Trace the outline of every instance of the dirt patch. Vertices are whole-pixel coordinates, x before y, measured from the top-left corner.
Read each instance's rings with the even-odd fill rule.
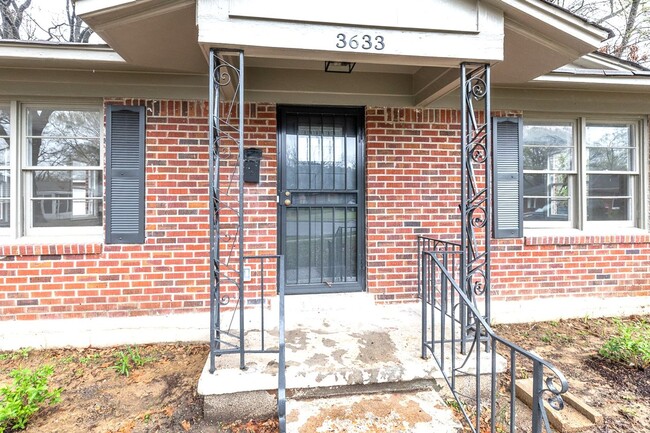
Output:
[[[527,349],[532,350],[555,365],[567,378],[572,393],[582,398],[604,416],[604,425],[592,429],[589,433],[631,433],[650,432],[650,370],[640,370],[626,365],[611,363],[598,355],[598,351],[604,342],[617,331],[617,326],[612,319],[600,318],[584,318],[580,319],[533,323],[495,326],[496,333]],[[624,318],[624,322],[635,320],[650,321],[650,316]]]
[[[377,397],[344,405],[333,405],[307,420],[300,430],[300,433],[312,433],[319,431],[337,433],[375,432],[379,433],[388,432],[403,432],[415,423],[431,421],[431,417],[425,412],[413,400],[403,400],[397,395],[393,395],[385,399]]]
[[[357,358],[360,361],[365,363],[380,362],[390,362],[399,363],[399,360],[395,356],[396,348],[392,340],[387,332],[365,332],[361,334],[353,334],[352,336],[358,339],[359,347],[359,354]]]
[[[61,401],[57,406],[46,408],[35,416],[26,431],[30,433],[85,433],[90,432],[111,433],[178,432],[194,431],[199,432],[217,431],[207,429],[202,423],[202,405],[195,391],[199,376],[205,362],[209,349],[207,344],[142,345],[137,349],[145,361],[145,365],[130,370],[129,376],[119,375],[113,367],[122,348],[94,349],[25,350],[21,352],[3,353],[0,362],[0,381],[7,381],[8,373],[15,368],[26,368],[35,369],[44,364],[53,365],[54,374],[50,381],[53,386],[62,388]]]

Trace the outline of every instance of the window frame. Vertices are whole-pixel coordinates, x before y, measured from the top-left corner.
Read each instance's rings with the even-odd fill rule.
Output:
[[[639,221],[642,210],[638,207],[638,202],[642,201],[643,187],[640,181],[640,159],[643,154],[641,148],[643,141],[640,133],[641,129],[640,121],[634,122],[629,120],[617,119],[609,119],[601,117],[582,117],[582,134],[584,143],[582,150],[583,154],[581,159],[582,167],[581,188],[583,192],[582,199],[580,206],[584,214],[582,218],[583,229],[635,228],[640,226]],[[630,126],[632,129],[632,137],[635,143],[633,157],[634,166],[632,170],[626,171],[617,171],[588,170],[587,134],[586,130],[589,125],[603,125],[612,126],[616,125],[625,126]],[[629,211],[631,214],[628,220],[598,221],[589,221],[587,213],[588,211],[588,200],[587,179],[590,174],[621,174],[629,176],[628,183],[628,188],[630,199]]]
[[[104,221],[105,193],[104,189],[105,163],[105,130],[103,108],[102,102],[86,102],[63,100],[0,100],[0,104],[10,106],[10,123],[11,127],[10,172],[11,185],[10,200],[10,224],[8,228],[0,228],[0,239],[11,242],[31,242],[36,239],[39,243],[73,239],[77,239],[81,236],[94,241],[104,233]],[[28,172],[50,169],[49,165],[43,167],[27,165],[29,148],[27,139],[32,135],[28,130],[27,112],[28,108],[50,108],[56,110],[71,110],[97,112],[99,127],[99,166],[75,166],[71,168],[56,168],[63,171],[79,169],[100,172],[99,181],[101,185],[101,196],[98,201],[102,214],[100,224],[95,226],[53,227],[34,227],[29,189],[32,185]]]
[[[524,175],[524,179],[526,174],[564,174],[568,177],[567,186],[569,191],[568,204],[568,221],[526,221],[524,218],[524,229],[538,229],[571,228],[575,226],[577,217],[575,206],[576,190],[576,185],[578,176],[579,156],[580,151],[579,146],[580,141],[578,123],[576,119],[566,118],[553,118],[535,119],[529,122],[524,117],[523,124],[522,146],[525,150],[524,138],[526,126],[557,126],[563,124],[570,124],[572,131],[572,141],[573,159],[572,168],[564,171],[538,170],[525,170],[525,160],[522,164],[522,168]],[[524,197],[524,204],[526,199],[524,187],[522,187],[522,193]]]
[[[612,232],[629,229],[645,229],[647,222],[645,217],[646,201],[648,194],[648,188],[646,184],[648,165],[647,120],[646,116],[609,116],[601,115],[550,116],[536,113],[532,113],[523,116],[524,127],[532,125],[551,125],[571,122],[574,126],[574,169],[569,176],[570,201],[569,206],[569,222],[548,222],[524,221],[524,230],[545,230],[562,229],[595,232],[599,231]],[[633,170],[627,171],[612,171],[611,174],[624,174],[629,176],[630,216],[629,220],[599,221],[587,221],[587,181],[589,173],[602,174],[602,171],[587,170],[588,159],[587,134],[587,126],[599,126],[597,125],[628,126],[633,130],[631,136],[634,143],[633,157],[634,163]],[[538,171],[524,170],[524,174]],[[522,147],[524,142],[522,136]]]

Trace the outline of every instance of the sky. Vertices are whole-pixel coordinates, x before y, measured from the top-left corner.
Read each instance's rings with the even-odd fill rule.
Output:
[[[64,22],[66,14],[66,0],[32,0],[31,6],[28,10],[32,17],[44,27],[46,28],[55,22]],[[105,43],[96,35],[92,35],[89,43]],[[47,33],[37,29],[36,35],[40,38],[47,39]]]

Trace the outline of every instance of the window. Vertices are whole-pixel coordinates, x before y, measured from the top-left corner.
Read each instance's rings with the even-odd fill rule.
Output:
[[[9,105],[0,105],[0,230],[6,231],[10,225],[10,161],[10,156],[11,152],[10,145],[11,140],[10,109]]]
[[[560,227],[584,229],[599,227],[634,227],[640,223],[639,212],[641,188],[639,180],[640,126],[638,122],[620,121],[602,121],[580,118],[568,121],[525,121],[523,133],[524,167],[524,221],[527,228],[555,228]]]
[[[12,238],[35,235],[42,236],[101,234],[103,201],[103,173],[101,163],[101,129],[102,116],[99,108],[75,106],[54,106],[42,104],[22,104],[15,102],[9,105],[0,105],[0,229],[2,234]]]

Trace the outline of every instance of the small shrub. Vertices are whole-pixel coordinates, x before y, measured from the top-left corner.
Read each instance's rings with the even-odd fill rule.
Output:
[[[115,369],[117,373],[128,377],[130,373],[131,367],[130,357],[129,354],[121,351],[115,355],[116,359],[116,362],[111,368]]]
[[[129,376],[131,369],[144,366],[145,364],[153,361],[153,358],[149,357],[143,357],[140,353],[137,347],[133,348],[129,346],[126,350],[116,353],[116,363],[111,368],[115,369],[117,373],[125,376]]]
[[[42,404],[46,403],[51,405],[60,402],[61,388],[50,390],[48,384],[49,378],[53,373],[53,368],[49,366],[42,366],[33,372],[29,369],[15,369],[9,374],[13,381],[11,385],[0,388],[0,433],[10,430],[21,430],[25,428],[30,419],[40,408]]]
[[[633,322],[627,323],[617,320],[617,335],[610,337],[603,345],[599,351],[599,354],[610,361],[617,362],[643,369],[650,367],[650,323],[642,322]]]

